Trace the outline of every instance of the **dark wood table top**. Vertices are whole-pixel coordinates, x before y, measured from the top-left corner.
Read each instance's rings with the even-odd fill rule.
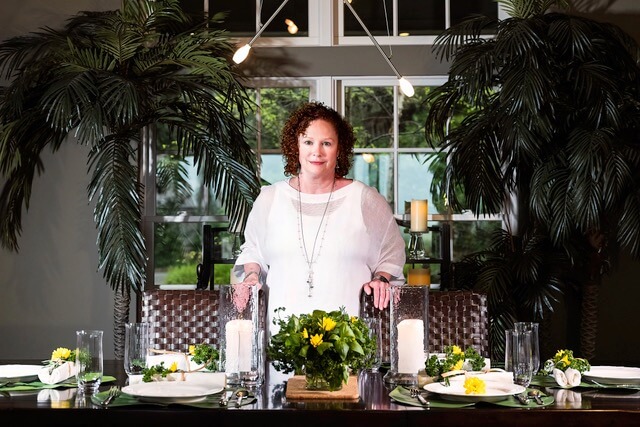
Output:
[[[556,402],[546,407],[509,408],[490,404],[483,404],[462,408],[423,408],[398,404],[388,397],[392,387],[384,382],[382,373],[362,373],[358,381],[359,399],[355,401],[286,401],[286,376],[271,370],[264,384],[255,391],[256,402],[238,409],[234,407],[206,409],[180,405],[159,406],[147,405],[101,408],[86,400],[76,399],[76,389],[55,389],[67,391],[60,400],[44,398],[38,391],[30,392],[0,393],[0,420],[12,415],[12,419],[25,423],[32,421],[44,422],[48,425],[89,425],[93,426],[110,425],[121,422],[125,425],[167,425],[171,423],[194,426],[206,422],[217,426],[230,425],[238,426],[242,423],[268,424],[279,423],[303,423],[304,427],[319,426],[324,427],[374,425],[405,426],[423,426],[484,425],[553,426],[622,425],[640,424],[640,390],[605,390],[583,389],[579,391],[550,389],[544,391],[556,393]],[[115,376],[118,384],[124,386],[127,380],[121,361],[109,360],[105,362],[105,374]],[[40,364],[38,360],[4,360],[0,364]],[[103,384],[100,390],[107,390],[111,384]]]

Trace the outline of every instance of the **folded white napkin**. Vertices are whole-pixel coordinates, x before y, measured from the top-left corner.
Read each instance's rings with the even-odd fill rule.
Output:
[[[38,377],[41,382],[47,384],[55,384],[63,381],[75,375],[75,362],[65,362],[56,368],[44,367],[38,372]]]
[[[162,379],[162,381],[183,381],[194,384],[200,384],[209,386],[213,388],[226,386],[226,374],[223,372],[183,372],[179,373],[168,374],[167,377]],[[131,375],[129,378],[129,384],[134,384],[142,382],[143,375]]]
[[[487,382],[497,382],[513,384],[513,373],[511,372],[496,368],[489,371],[468,371],[463,374],[465,375],[458,375],[450,377],[450,382],[459,381],[465,382],[466,378],[473,376],[483,380]]]
[[[75,395],[76,390],[72,388],[68,388],[66,389],[43,389],[38,392],[37,399],[38,402],[45,402],[49,401],[54,402],[66,401],[71,399]]]
[[[182,353],[178,354],[170,354],[148,355],[146,363],[147,367],[155,366],[160,364],[164,362],[164,368],[170,368],[174,362],[177,364],[177,370],[188,371],[192,370],[197,368],[191,366],[190,357],[189,355]]]
[[[581,381],[581,374],[578,370],[571,368],[567,368],[565,371],[555,368],[553,370],[553,375],[558,385],[563,388],[569,388],[574,387],[580,385]]]

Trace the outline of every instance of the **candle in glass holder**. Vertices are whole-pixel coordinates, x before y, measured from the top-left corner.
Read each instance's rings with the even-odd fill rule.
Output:
[[[411,203],[410,224],[410,232],[426,232],[428,227],[427,224],[428,208],[428,204],[427,200],[422,200],[412,199]]]
[[[407,283],[410,285],[430,285],[430,268],[413,268],[409,270]]]
[[[226,337],[226,346],[225,350],[226,356],[226,371],[233,372],[242,372],[251,370],[252,349],[252,341],[253,325],[251,320],[235,319],[227,322],[225,329]]]
[[[397,327],[398,333],[397,343],[398,355],[398,372],[403,373],[409,373],[416,374],[425,367],[424,336],[424,323],[422,319],[405,319],[398,323]]]

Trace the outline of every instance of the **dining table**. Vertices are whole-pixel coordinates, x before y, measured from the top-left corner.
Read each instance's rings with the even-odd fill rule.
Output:
[[[127,425],[205,425],[226,426],[275,425],[295,425],[332,427],[339,426],[389,425],[394,427],[483,425],[500,426],[571,426],[640,425],[640,388],[612,387],[581,387],[570,389],[538,387],[547,397],[547,404],[503,405],[487,402],[479,402],[466,405],[437,403],[435,397],[425,393],[425,398],[434,402],[428,405],[408,404],[391,397],[398,386],[384,381],[384,370],[376,372],[363,371],[354,377],[357,383],[357,399],[292,399],[287,396],[287,385],[291,378],[269,366],[266,370],[263,383],[250,389],[250,399],[240,407],[230,404],[223,406],[217,405],[154,404],[142,401],[131,404],[104,407],[94,398],[81,395],[72,387],[38,390],[6,391],[0,386],[0,419],[18,421],[23,424],[78,426]],[[121,360],[104,360],[104,372],[111,380],[100,385],[99,395],[105,395],[108,389],[115,385],[123,387],[129,383]],[[40,364],[38,360],[0,360],[0,364]],[[232,392],[238,388],[227,383],[226,387]]]

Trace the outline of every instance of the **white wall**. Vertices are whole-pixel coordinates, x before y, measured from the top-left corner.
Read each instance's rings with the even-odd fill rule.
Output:
[[[87,169],[88,148],[69,141],[56,154],[46,149],[42,157],[45,170],[42,176],[35,178],[28,211],[23,210],[23,231],[19,239],[20,251],[16,254],[0,247],[0,342],[0,358],[24,358],[49,359],[52,350],[60,346],[71,348],[75,345],[75,330],[85,328],[101,329],[105,331],[104,342],[105,358],[115,358],[113,340],[113,293],[97,268],[96,230],[93,221],[93,208],[89,203],[86,190],[89,180]],[[3,1],[0,5],[0,40],[32,31],[44,26],[59,27],[65,19],[81,10],[111,10],[120,7],[120,0],[101,1],[79,0],[24,0],[15,2]]]

